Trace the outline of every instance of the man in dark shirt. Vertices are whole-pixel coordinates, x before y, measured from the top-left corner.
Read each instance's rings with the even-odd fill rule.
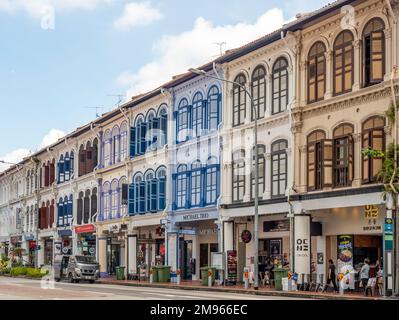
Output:
[[[330,259],[329,262],[329,272],[327,282],[325,287],[323,291],[323,292],[326,291],[328,285],[332,282],[332,283],[334,287],[335,292],[338,292],[338,288],[336,282],[336,268],[332,259]]]

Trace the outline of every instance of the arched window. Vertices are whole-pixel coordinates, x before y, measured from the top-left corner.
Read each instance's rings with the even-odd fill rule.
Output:
[[[90,219],[90,212],[91,194],[90,190],[86,190],[83,203],[84,204],[84,208],[83,213],[84,211],[83,218],[83,222],[84,224],[88,224]]]
[[[288,87],[289,83],[288,72],[288,61],[284,58],[279,58],[275,63],[273,67],[273,74],[272,91],[273,95],[272,106],[272,114],[275,114],[283,112],[287,109],[288,101]]]
[[[61,155],[59,160],[58,167],[58,181],[59,183],[63,183],[65,180],[65,164],[64,157],[65,156]]]
[[[156,173],[158,181],[158,211],[162,211],[165,210],[166,206],[166,168],[164,167],[159,167]]]
[[[353,45],[353,34],[349,31],[342,31],[337,37],[334,44],[334,94],[337,95],[348,92],[352,91],[353,81],[354,81],[353,76],[354,72],[353,67],[354,52]]]
[[[109,182],[106,182],[103,187],[103,212],[104,218],[105,220],[109,219],[110,213],[110,193],[111,189],[110,184]]]
[[[128,129],[127,124],[125,121],[121,126],[120,132],[121,130],[120,139],[120,160],[122,161],[126,160],[127,156],[128,140]]]
[[[200,207],[202,204],[201,194],[202,190],[202,164],[200,160],[196,160],[191,166],[191,207]]]
[[[342,124],[335,129],[333,133],[334,142],[333,140],[334,147],[333,154],[333,187],[341,187],[350,186],[352,182],[353,178],[354,164],[354,158],[353,154],[354,150],[353,137],[353,126],[349,124]]]
[[[259,194],[259,196],[261,199],[265,190],[265,159],[266,147],[263,145],[258,145],[258,170],[259,186],[258,190]],[[252,161],[251,182],[251,199],[255,199],[255,169],[256,171],[255,162],[255,147],[253,147],[252,154]]]
[[[262,66],[258,66],[254,71],[252,77],[252,95],[253,99],[254,107],[258,116],[258,120],[264,118],[266,107],[266,69]],[[251,111],[252,117],[252,122],[255,118],[253,107]]]
[[[235,202],[242,201],[245,193],[245,151],[243,150],[238,150],[240,151],[236,151],[233,155],[233,168],[232,173],[233,193],[233,201]]]
[[[309,52],[308,59],[308,103],[312,103],[318,101],[323,100],[324,98],[326,87],[326,56],[325,58],[326,48],[322,42],[316,42],[312,47]]]
[[[246,78],[242,73],[235,78],[234,82],[238,83],[233,86],[233,126],[238,126],[244,124],[246,115],[246,93],[243,87],[245,87],[246,83]]]
[[[84,193],[82,192],[80,192],[78,197],[77,204],[77,224],[80,225],[82,224],[83,220],[83,207]],[[104,198],[104,215],[105,213],[106,208],[105,205],[105,196]],[[104,185],[104,188],[108,187],[106,186],[108,185]]]
[[[119,189],[121,193],[120,196],[120,214],[123,218],[124,217],[128,214],[128,207],[127,209],[128,203],[128,183],[126,178],[124,176],[119,182]]]
[[[117,217],[119,213],[119,185],[117,180],[114,180],[111,185],[111,215],[113,219]]]
[[[385,124],[385,120],[383,117],[375,116],[365,121],[362,126],[362,149],[370,149],[380,151],[385,151],[385,133],[384,128]],[[373,157],[363,156],[363,167],[362,171],[363,183],[369,183],[376,182],[377,178],[377,175],[382,168],[383,161],[383,157]]]
[[[107,167],[111,165],[111,146],[112,142],[111,131],[109,130],[107,130],[104,135],[104,139],[103,143],[104,147],[104,166]]]
[[[147,148],[145,149],[152,150],[156,150],[157,146],[158,135],[159,125],[159,119],[155,117],[155,112],[154,110],[150,110],[147,114],[147,120],[146,118],[147,126],[147,131],[146,142]]]
[[[98,140],[96,137],[93,142],[93,169],[98,167],[98,154],[99,150],[98,145]]]
[[[271,171],[272,197],[284,196],[287,188],[287,154],[288,142],[285,140],[280,140],[273,143],[271,147]]]
[[[64,175],[65,181],[70,181],[71,175],[71,161],[69,153],[68,152],[65,154],[64,165]]]
[[[326,139],[326,135],[324,131],[316,130],[309,135],[307,140],[308,158],[308,187],[309,191],[317,190],[321,190],[325,187],[332,187],[332,141]]]
[[[113,129],[112,134],[112,152],[111,150],[112,158],[112,163],[110,164],[114,164],[120,162],[120,136],[119,127],[115,126]]]
[[[205,177],[205,183],[206,187],[205,192],[205,205],[213,205],[217,203],[217,200],[219,196],[219,181],[220,167],[216,157],[210,157],[208,160],[206,168]]]
[[[167,144],[167,130],[168,132],[167,126],[168,114],[166,105],[162,105],[159,110],[158,113],[158,114],[160,121],[160,128],[161,134],[160,143],[160,147],[162,147]]]
[[[368,22],[364,30],[363,36],[364,78],[365,86],[373,85],[382,81],[384,77],[385,73],[385,37],[384,32],[385,26],[383,21],[378,18],[374,18]]]
[[[192,104],[192,123],[193,135],[194,137],[198,137],[201,135],[201,131],[205,128],[203,126],[204,106],[204,102],[202,94],[198,91],[194,96]]]
[[[219,91],[219,88],[215,85],[210,88],[208,92],[207,113],[207,128],[210,132],[211,131],[217,130],[220,123],[221,102],[221,95]]]
[[[96,222],[95,216],[98,212],[97,203],[98,199],[97,194],[97,188],[95,188],[92,190],[91,197],[91,221],[92,223]]]
[[[189,139],[190,119],[191,118],[190,111],[190,107],[187,99],[183,98],[180,102],[179,104],[177,118],[177,142],[184,142],[188,140]]]
[[[179,209],[186,208],[187,204],[187,199],[188,181],[188,177],[187,166],[185,165],[181,165],[177,168],[176,183],[176,203],[177,209]]]
[[[88,174],[92,172],[94,168],[93,161],[93,148],[91,142],[92,141],[88,141],[86,145],[86,149],[85,151],[86,157],[85,170],[84,174]]]

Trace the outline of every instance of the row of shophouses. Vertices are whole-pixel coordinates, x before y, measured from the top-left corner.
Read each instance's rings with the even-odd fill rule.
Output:
[[[201,67],[207,74],[186,73],[179,75],[155,90],[133,98],[122,106],[79,128],[54,144],[30,156],[17,165],[0,174],[0,250],[4,253],[14,247],[23,247],[27,254],[24,258],[39,266],[51,264],[56,254],[78,254],[95,256],[100,263],[102,276],[114,275],[116,266],[125,266],[127,273],[136,274],[139,268],[148,273],[150,265],[169,265],[173,271],[181,270],[182,279],[200,279],[200,268],[215,263],[213,253],[237,254],[238,280],[242,280],[244,267],[254,267],[254,119],[258,117],[259,221],[259,264],[261,272],[268,259],[277,260],[301,273],[325,275],[329,259],[352,263],[354,267],[365,259],[382,262],[385,254],[383,242],[384,222],[392,210],[392,201],[382,198],[383,186],[375,180],[383,159],[363,156],[362,149],[384,150],[392,140],[392,126],[385,114],[399,90],[398,55],[398,27],[399,9],[395,1],[375,0],[336,2],[310,14],[305,14],[274,32],[234,50]],[[246,90],[253,96],[253,108]]]

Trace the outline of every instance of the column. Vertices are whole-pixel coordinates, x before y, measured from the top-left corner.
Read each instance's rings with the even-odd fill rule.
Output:
[[[295,182],[299,184],[299,192],[306,192],[307,190],[307,167],[306,169],[307,163],[307,147],[308,146],[304,145],[299,147],[299,162],[297,165],[299,169],[300,169],[298,174],[297,172],[297,176],[299,177],[299,181]]]
[[[353,158],[354,164],[354,173],[353,178],[352,187],[360,187],[362,182],[362,143],[361,139],[362,135],[360,133],[356,134],[353,134],[354,150],[355,150],[354,155],[354,160]]]
[[[302,275],[309,275],[311,272],[311,258],[310,251],[311,247],[310,230],[310,215],[306,215],[300,214],[295,213],[294,224],[294,270],[299,276],[298,283],[301,283],[302,279]]]
[[[251,114],[252,116],[252,111],[251,100],[245,92],[242,94],[245,94],[246,98],[246,111],[245,124],[250,124],[252,120]],[[248,78],[248,82],[245,85],[246,89],[250,92],[251,89],[250,78]]]
[[[386,29],[384,30],[385,38],[385,75],[384,79],[385,81],[390,80],[392,71],[393,61],[395,59],[392,53],[392,30],[390,29]],[[395,54],[397,54],[396,52],[395,50]]]
[[[333,51],[328,51],[325,53],[326,63],[326,89],[324,97],[325,101],[326,100],[332,97],[333,87],[332,83],[333,67],[332,61],[333,57]]]
[[[271,197],[271,187],[272,189],[271,182],[271,178],[270,180],[271,172],[271,153],[266,153],[265,156],[265,189],[263,195],[262,194],[258,194],[263,197],[264,201],[266,199],[270,199]],[[267,148],[270,148],[270,146],[267,146]]]
[[[199,280],[200,269],[199,271],[200,265],[199,261],[200,253],[200,247],[199,240],[197,235],[196,235],[192,237],[193,244],[192,255],[196,262],[196,273],[192,275],[192,280],[194,281]]]
[[[299,62],[300,68],[300,76],[299,74],[300,82],[300,91],[299,89],[300,95],[300,106],[304,106],[306,105],[307,95],[307,67],[308,63],[306,60]]]
[[[326,280],[326,273],[325,275],[326,267],[326,240],[325,236],[318,236],[317,239],[317,255],[322,254],[323,256],[323,263],[321,264],[320,265],[317,261],[316,273],[317,271],[317,283],[320,283],[321,277],[323,282],[323,283],[320,284],[324,284]]]
[[[168,237],[167,241],[168,245],[167,258],[167,265],[171,267],[171,271],[174,272],[177,270],[178,245],[178,238],[177,233],[168,233]]]
[[[98,237],[98,261],[100,265],[100,277],[106,277],[108,276],[107,267],[107,238],[105,237]]]
[[[128,238],[128,250],[127,269],[129,274],[137,274],[137,235],[129,235]]]
[[[40,250],[38,250],[37,255],[38,253],[38,257],[37,261],[38,267],[44,265],[44,249],[45,241],[42,239],[41,238],[38,242],[39,247],[40,245]]]
[[[362,69],[361,60],[362,62],[361,53],[361,45],[362,41],[360,40],[355,40],[354,42],[353,40],[354,52],[354,61],[353,65],[354,71],[353,69],[354,78],[354,82],[352,90],[356,91],[360,90],[361,84],[360,86],[362,74]]]

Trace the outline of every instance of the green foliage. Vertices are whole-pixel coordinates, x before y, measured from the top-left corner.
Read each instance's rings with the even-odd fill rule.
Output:
[[[372,149],[371,147],[367,147],[369,148],[362,149],[362,155],[363,157],[376,158],[383,158],[385,156],[384,152],[383,152],[379,150]]]
[[[13,277],[25,276],[33,278],[41,278],[45,275],[48,274],[48,269],[47,272],[43,273],[41,269],[32,268],[28,267],[17,267],[11,269],[10,274]]]
[[[43,276],[43,275],[40,269],[32,268],[28,268],[27,271],[26,275],[29,277],[34,278],[42,278]]]
[[[23,275],[26,275],[27,273],[27,268],[25,267],[14,267],[16,268],[12,268],[10,274],[11,276],[15,277]]]

